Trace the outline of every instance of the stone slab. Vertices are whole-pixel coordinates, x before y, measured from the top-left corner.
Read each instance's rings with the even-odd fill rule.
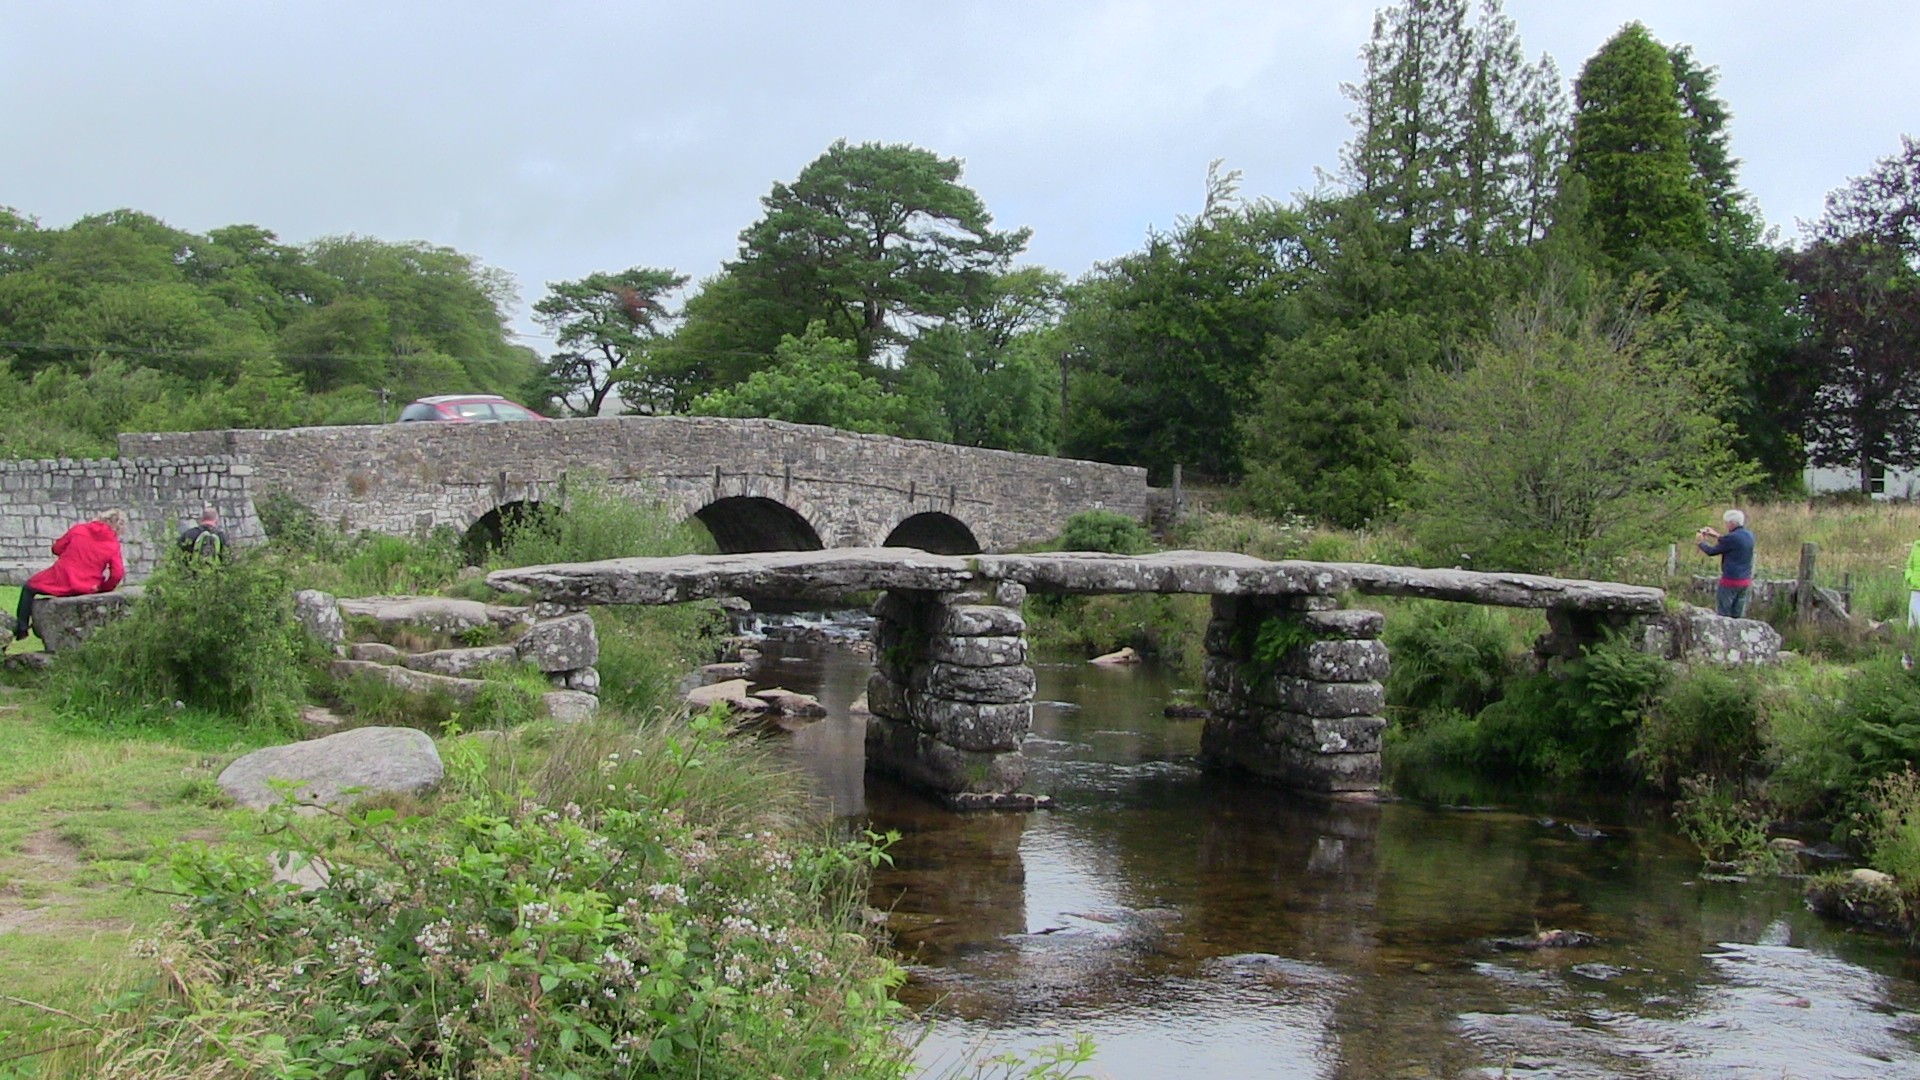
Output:
[[[839,599],[862,592],[897,589],[950,592],[965,588],[976,579],[968,558],[935,555],[904,548],[843,548],[826,551],[787,551],[744,554],[615,559],[588,563],[560,564],[495,571],[486,580],[497,589],[526,592],[544,600],[575,604],[670,604],[727,595],[757,599]]]
[[[499,645],[482,647],[436,650],[412,654],[399,654],[399,664],[414,670],[459,677],[463,677],[489,664],[514,663],[519,657],[513,645]],[[353,659],[379,660],[369,649],[364,656],[359,647],[350,651]]]
[[[589,614],[582,612],[556,618],[537,621],[513,644],[519,656],[532,664],[543,673],[571,671],[594,666],[599,658],[597,634],[594,622]]]

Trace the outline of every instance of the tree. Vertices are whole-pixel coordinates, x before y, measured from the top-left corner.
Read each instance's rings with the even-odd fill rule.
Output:
[[[1058,354],[1062,339],[1056,328],[1064,303],[1064,283],[1057,273],[1037,268],[1022,268],[996,278],[983,298],[944,324],[922,332],[907,349],[904,375],[925,374],[917,383],[935,401],[951,442],[1049,455],[1056,449],[1060,419]]]
[[[665,336],[665,324],[673,317],[662,297],[686,284],[687,277],[665,269],[635,267],[618,273],[595,273],[578,280],[550,284],[548,295],[533,306],[536,321],[555,334],[560,349],[547,362],[544,369],[557,398],[578,415],[597,416],[616,384],[628,405],[647,412],[671,411],[675,388],[647,365],[649,350]]]
[[[1570,571],[1599,576],[1614,572],[1613,560],[1636,548],[1683,530],[1683,519],[1709,500],[1727,497],[1758,474],[1733,454],[1729,425],[1715,417],[1729,376],[1725,343],[1661,312],[1643,311],[1646,292],[1628,298],[1611,318],[1575,310],[1551,286],[1502,314],[1491,337],[1461,369],[1416,374],[1413,393],[1415,502],[1420,507],[1419,536],[1433,557],[1489,570]]]
[[[724,302],[689,301],[686,324],[676,338],[668,364],[676,370],[728,375],[767,363],[784,335],[800,336],[817,320],[829,335],[853,342],[858,360],[873,363],[975,302],[1026,244],[1031,230],[996,231],[979,195],[959,182],[962,163],[907,144],[847,144],[843,139],[803,169],[792,184],[776,184],[763,200],[764,216],[740,234],[740,255],[703,292],[723,290]]]
[[[1643,252],[1698,251],[1705,246],[1709,231],[1708,204],[1703,184],[1696,179],[1690,131],[1695,133],[1703,152],[1718,133],[1689,123],[1675,78],[1676,60],[1640,23],[1633,21],[1621,29],[1584,66],[1576,82],[1576,100],[1570,166],[1586,183],[1586,222],[1602,253],[1618,267],[1636,267]]]
[[[1796,391],[1797,418],[1813,464],[1857,467],[1863,492],[1870,491],[1873,474],[1879,466],[1920,466],[1920,141],[1903,137],[1901,152],[1878,163],[1872,171],[1828,195],[1826,210],[1806,247],[1786,259],[1807,329],[1793,355],[1788,380]]]
[[[1298,214],[1268,203],[1243,204],[1236,195],[1237,173],[1220,173],[1214,164],[1201,214],[1180,221],[1172,232],[1151,232],[1144,249],[1099,266],[1072,289],[1063,326],[1067,374],[1063,446],[1078,456],[1143,465],[1162,478],[1177,464],[1216,478],[1238,477],[1242,468],[1237,421],[1253,403],[1268,339],[1285,328],[1289,310],[1284,300],[1303,278]]]
[[[858,356],[856,344],[827,334],[824,323],[814,322],[801,337],[787,336],[778,346],[774,365],[754,373],[738,386],[708,393],[694,400],[689,411],[696,415],[767,418],[799,423],[824,425],[851,431],[924,438],[924,416],[907,397],[890,394]]]
[[[1503,14],[1499,0],[1483,0],[1473,14],[1468,0],[1409,0],[1377,12],[1371,39],[1362,52],[1364,79],[1342,88],[1357,107],[1352,117],[1356,132],[1343,153],[1349,183],[1398,232],[1403,250],[1479,252],[1525,242],[1544,233],[1553,177],[1559,168],[1565,107],[1558,74],[1549,58],[1527,65],[1513,21]]]

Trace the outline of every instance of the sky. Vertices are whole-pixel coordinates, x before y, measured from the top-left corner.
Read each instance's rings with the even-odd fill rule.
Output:
[[[522,294],[513,324],[530,346],[548,347],[526,311],[550,283],[633,266],[668,267],[698,280],[720,271],[774,183],[789,181],[834,141],[911,143],[964,162],[962,181],[980,194],[1000,227],[1030,226],[1034,235],[1023,260],[1076,276],[1198,210],[1210,161],[1242,171],[1242,195],[1283,199],[1319,186],[1351,132],[1340,84],[1357,81],[1373,0],[1017,0],[611,3],[412,0],[0,0],[0,202],[57,228],[87,214],[132,207],[195,233],[238,222],[264,226],[292,244],[341,233],[451,246],[511,274]],[[1920,4],[1897,0],[1506,0],[1529,55],[1551,54],[1568,80],[1616,29],[1634,19],[1718,69],[1743,184],[1786,239],[1820,214],[1825,194],[1897,150],[1901,134],[1920,135]]]

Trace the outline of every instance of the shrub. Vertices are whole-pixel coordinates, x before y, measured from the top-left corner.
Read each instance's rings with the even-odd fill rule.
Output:
[[[1769,845],[1765,825],[1767,816],[1761,804],[1745,796],[1740,785],[1705,776],[1696,776],[1679,781],[1685,796],[1674,804],[1674,817],[1682,833],[1692,841],[1707,861],[1748,873],[1777,869],[1782,856]]]
[[[1137,520],[1115,511],[1093,510],[1070,516],[1053,547],[1062,551],[1096,551],[1127,555],[1144,553],[1153,547],[1145,527]]]
[[[325,853],[328,887],[305,892],[274,880],[269,860],[186,845],[174,853],[167,870],[186,902],[160,950],[169,989],[115,1012],[92,1077],[411,1076],[737,1077],[796,1076],[903,1077],[909,1068],[893,1034],[899,1008],[889,996],[902,974],[859,928],[866,879],[890,838],[821,843],[767,830],[771,813],[794,806],[719,738],[715,720],[630,735],[598,724],[557,732],[546,762],[517,771],[524,751],[495,751],[493,785],[463,752],[454,771],[472,794],[407,821],[386,810],[341,815]],[[272,823],[289,842],[281,860],[299,866],[323,851],[308,822],[283,808]],[[537,794],[550,784],[579,793],[581,801],[549,806]],[[710,777],[731,777],[723,793],[705,802]]]
[[[1736,673],[1716,668],[1697,668],[1674,680],[1663,698],[1650,710],[1640,730],[1634,755],[1644,776],[1663,790],[1672,790],[1682,776],[1700,774],[1718,780],[1741,782],[1761,763],[1761,716],[1758,680],[1746,671]]]
[[[602,560],[610,558],[677,555],[712,550],[711,542],[696,525],[676,521],[662,506],[634,501],[594,481],[578,485],[569,495],[563,508],[545,508],[540,512],[514,518],[503,525],[501,546],[487,561],[494,568]]]
[[[189,707],[234,715],[250,723],[290,726],[303,696],[301,658],[311,644],[294,617],[290,585],[285,574],[263,552],[245,552],[222,564],[193,560],[172,552],[146,585],[144,595],[123,618],[102,628],[54,668],[51,691],[62,710],[110,721],[140,716],[144,710]]]
[[[1503,685],[1514,671],[1514,645],[1508,623],[1497,614],[1480,606],[1420,601],[1387,622],[1384,638],[1393,661],[1386,685],[1388,704],[1409,713],[1416,724],[1423,714],[1440,709],[1473,716],[1500,697]]]
[[[1867,800],[1869,808],[1863,832],[1867,843],[1872,867],[1894,877],[1910,909],[1917,909],[1912,901],[1920,900],[1920,777],[1909,767],[1876,779],[1868,787]]]

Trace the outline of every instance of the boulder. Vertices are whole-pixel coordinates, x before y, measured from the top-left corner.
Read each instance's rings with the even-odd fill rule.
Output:
[[[452,676],[464,676],[489,664],[512,664],[520,658],[514,645],[497,645],[480,647],[437,650],[402,656],[399,663],[414,670]]]
[[[825,717],[826,710],[815,696],[775,687],[752,692],[751,696],[765,702],[774,711],[785,716],[812,718]]]
[[[329,671],[337,679],[368,677],[379,679],[407,693],[428,694],[439,692],[447,694],[452,700],[463,705],[471,703],[488,684],[485,680],[460,678],[368,661],[344,659],[333,661]]]
[[[568,724],[580,722],[591,718],[598,712],[599,700],[596,695],[575,690],[553,690],[542,695],[542,704],[545,714],[557,723]]]
[[[376,642],[357,642],[347,646],[347,657],[352,660],[384,664],[399,664],[405,655],[392,645]]]
[[[527,608],[483,604],[477,601],[440,597],[407,597],[385,596],[338,600],[337,609],[345,616],[371,618],[387,633],[406,626],[426,633],[452,636],[483,628],[506,629],[527,622],[530,616]]]
[[[1633,641],[1641,651],[1673,660],[1688,660],[1726,666],[1736,666],[1769,663],[1778,660],[1783,638],[1772,626],[1762,620],[1726,618],[1703,608],[1687,606],[1675,612],[1645,617],[1636,623]]]
[[[544,673],[570,671],[593,666],[598,660],[597,634],[591,616],[585,613],[576,613],[559,618],[535,622],[516,643],[519,655]]]
[[[318,739],[265,749],[243,756],[224,769],[217,780],[222,789],[242,807],[265,808],[283,800],[268,782],[278,780],[298,782],[297,801],[330,806],[354,795],[392,793],[421,795],[433,789],[445,775],[443,765],[431,738],[417,729],[367,726]]]
[[[563,688],[596,695],[600,692],[601,678],[597,668],[586,667],[555,675],[563,680]]]
[[[1132,647],[1124,647],[1119,650],[1093,658],[1090,663],[1100,665],[1128,665],[1141,663],[1142,658]]]
[[[329,649],[337,648],[345,641],[345,623],[335,596],[321,591],[308,589],[295,592],[294,609],[296,618],[309,634]]]
[[[140,586],[128,586],[111,592],[67,597],[40,596],[36,599],[33,608],[33,627],[49,653],[57,653],[75,648],[102,627],[125,616],[144,593]]]
[[[766,701],[752,696],[747,689],[749,685],[745,679],[736,679],[694,688],[686,695],[686,703],[696,711],[703,711],[718,703],[735,713],[757,713],[770,708]]]

